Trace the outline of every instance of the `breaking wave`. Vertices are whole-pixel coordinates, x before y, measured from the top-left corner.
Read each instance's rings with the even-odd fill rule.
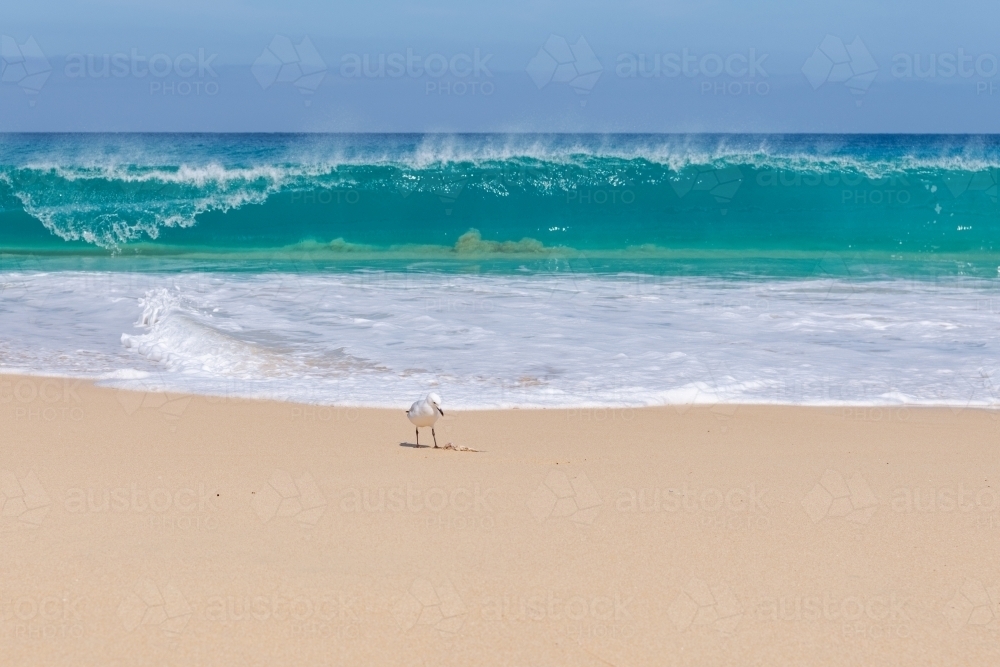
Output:
[[[980,271],[994,271],[1000,246],[1000,211],[997,204],[1000,138],[969,136],[851,136],[337,135],[76,135],[54,136],[6,135],[0,138],[0,250],[13,253],[207,256],[319,250],[330,253],[382,255],[402,248],[436,258],[484,255],[547,255],[562,249],[591,254],[647,249],[695,253],[872,253],[961,261],[967,254]]]

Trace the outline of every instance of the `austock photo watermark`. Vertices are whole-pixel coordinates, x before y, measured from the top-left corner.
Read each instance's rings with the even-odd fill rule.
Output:
[[[84,402],[80,393],[82,380],[55,378],[18,378],[2,377],[0,381],[0,406],[12,411],[15,421],[38,423],[67,422],[80,422],[85,418]]]
[[[608,640],[627,641],[635,636],[635,606],[634,596],[618,591],[611,591],[604,594],[593,595],[572,591],[553,589],[509,591],[486,594],[479,599],[478,616],[482,622],[519,625],[532,624],[549,624],[560,634],[580,643],[590,640]]]
[[[295,595],[274,593],[260,594],[223,594],[214,591],[196,605],[206,622],[231,627],[247,624],[251,625],[280,624],[286,636],[295,639],[356,639],[360,637],[363,610],[358,595],[342,591],[316,592]]]
[[[623,81],[689,81],[701,96],[724,98],[761,98],[772,93],[771,76],[777,72],[764,45],[730,50],[705,50],[692,46],[625,52],[601,60],[585,36],[550,34],[523,68],[537,89],[564,85],[575,92],[582,106],[605,74]],[[333,75],[344,81],[383,80],[422,81],[423,96],[454,97],[491,97],[497,92],[495,54],[480,47],[452,50],[406,46],[394,50],[332,54],[316,45],[309,36],[277,34],[261,50],[248,69],[263,90],[286,84],[303,95],[307,107],[323,82]],[[142,80],[150,97],[215,97],[220,93],[219,50],[208,48],[153,52],[137,47],[115,51],[75,52],[65,55],[61,68],[47,57],[35,36],[1,35],[0,40],[0,81],[20,87],[33,105],[56,69],[66,80]],[[880,72],[895,81],[968,84],[979,97],[994,97],[1000,90],[1000,57],[991,52],[961,47],[941,52],[900,51],[888,56],[888,66],[881,67],[861,35],[825,35],[799,70],[813,90],[843,85],[859,106]]]
[[[166,385],[161,378],[150,377],[145,380],[131,383],[128,388],[118,388],[114,390],[115,398],[127,417],[157,413],[167,426],[170,432],[175,432],[182,417],[194,399],[189,395],[171,392],[166,389]],[[207,400],[215,402],[226,399],[217,396]]]
[[[448,53],[434,52],[424,55],[411,48],[401,51],[386,53],[348,53],[341,56],[339,72],[341,77],[349,79],[425,79],[424,95],[459,96],[491,96],[495,91],[495,84],[490,80],[493,76],[489,63],[493,56],[476,48],[469,52]]]
[[[701,528],[720,531],[734,530],[747,531],[770,530],[773,526],[766,499],[767,490],[752,483],[747,485],[728,488],[709,487],[697,488],[684,484],[674,487],[660,487],[620,488],[614,496],[614,508],[619,515],[651,515],[663,517],[695,517]]]
[[[284,637],[295,640],[329,639],[334,640],[355,639],[359,636],[363,612],[358,593],[345,590],[311,590],[307,592],[276,590],[261,591],[227,590],[221,587],[206,587],[193,583],[159,582],[146,578],[138,579],[132,589],[123,595],[117,609],[118,625],[129,634],[150,634],[175,638],[192,633],[192,625],[203,631],[238,632],[246,628],[261,628],[277,625]]]
[[[357,407],[314,405],[293,405],[290,409],[291,420],[297,421],[327,423],[355,423],[359,419],[360,411]]]
[[[686,47],[662,52],[622,52],[615,58],[613,69],[616,77],[628,80],[692,80],[701,95],[721,97],[762,97],[771,94],[766,50],[754,48],[730,52],[705,52],[695,48]],[[814,90],[829,85],[842,84],[853,96],[858,107],[880,71],[878,63],[861,36],[848,39],[828,34],[802,65],[801,71]],[[966,53],[965,49],[959,48],[953,52],[937,53],[896,53],[891,57],[890,76],[897,80],[960,81],[974,84],[976,95],[995,95],[1000,88],[998,81],[998,57],[992,53]],[[585,38],[581,37],[573,44],[560,35],[552,35],[526,69],[539,89],[551,83],[566,83],[581,95],[590,94],[605,68]]]
[[[904,173],[894,173],[881,176],[873,176],[859,172],[844,171],[832,172],[817,169],[811,172],[798,170],[765,169],[758,171],[754,179],[756,186],[763,188],[827,188],[835,195],[835,203],[857,206],[907,206],[914,200],[915,183],[911,183],[911,177]]]
[[[566,418],[569,420],[593,423],[631,422],[636,418],[637,408],[625,406],[619,407],[603,407],[580,407],[570,408],[565,411]]]
[[[400,630],[406,634],[419,633],[422,629],[429,630],[443,638],[456,637],[467,627],[467,622],[474,620],[478,626],[500,624],[528,629],[532,626],[553,630],[579,643],[596,640],[629,640],[635,635],[635,604],[633,595],[613,590],[596,594],[552,588],[539,588],[519,590],[504,589],[472,592],[463,590],[448,577],[432,578],[417,578],[392,604],[390,611]]]
[[[0,533],[37,529],[43,524],[52,507],[52,500],[33,469],[23,470],[0,469]]]
[[[568,522],[579,525],[591,525],[603,509],[604,501],[600,493],[585,473],[569,472],[553,468],[528,496],[525,505],[538,524]]]
[[[956,82],[974,85],[977,96],[997,94],[1000,89],[997,79],[1000,70],[997,56],[992,53],[966,53],[965,48],[957,48],[954,52],[934,53],[897,53],[892,56],[891,76],[900,80],[924,80],[937,83],[949,83]]]
[[[203,482],[193,485],[173,487],[148,485],[132,481],[128,486],[106,487],[74,487],[67,489],[63,497],[62,506],[67,513],[81,517],[91,515],[111,515],[139,521],[158,531],[213,531],[220,527],[218,503],[221,495],[214,487]]]
[[[749,590],[745,582],[736,581],[737,586],[722,578],[692,576],[673,599],[666,611],[676,630],[682,633],[706,631],[725,638],[753,625],[758,633],[765,627],[781,626],[781,631],[811,636],[818,632],[826,636],[832,631],[843,642],[854,645],[876,646],[881,643],[918,640],[928,632],[935,633],[947,628],[956,633],[995,628],[1000,617],[1000,586],[968,577],[955,590],[950,600],[920,595],[906,587],[878,587],[867,590],[860,586],[830,587],[800,585],[782,591]]]
[[[737,631],[746,613],[745,607],[726,579],[705,580],[697,576],[691,576],[667,607],[667,616],[679,633],[706,631],[722,636],[731,636]]]
[[[417,195],[437,197],[443,206],[445,215],[451,215],[457,202],[469,193],[479,194],[552,187],[553,182],[559,185],[553,190],[567,207],[602,207],[631,206],[637,202],[639,189],[629,178],[619,173],[596,181],[576,172],[573,166],[551,163],[535,163],[520,161],[504,161],[502,165],[484,164],[471,168],[461,165],[451,165],[442,173],[428,173],[417,170],[404,170],[398,175],[396,190],[404,199]],[[680,197],[692,189],[711,191],[723,199],[730,193],[721,190],[735,188],[730,182],[734,179],[718,170],[701,176],[697,185],[694,178],[685,186],[674,186]],[[359,197],[349,191],[336,202],[355,203]],[[548,231],[565,231],[567,227],[553,226]]]
[[[998,630],[997,622],[1000,617],[1000,578],[995,576],[985,581],[981,579],[967,576],[961,584],[957,586],[954,596],[944,605],[941,611],[953,633],[976,633],[984,630],[989,633],[991,640],[995,638]]]
[[[251,507],[264,524],[293,519],[303,528],[313,528],[328,514],[370,521],[380,517],[410,517],[429,530],[491,530],[495,529],[497,504],[502,500],[497,489],[479,484],[451,486],[426,486],[409,483],[387,486],[367,487],[353,486],[324,490],[309,472],[296,475],[280,469],[273,472],[267,483],[254,492]]]
[[[755,599],[749,609],[750,617],[759,622],[795,625],[799,627],[821,624],[835,628],[841,639],[848,642],[906,640],[912,639],[917,629],[913,616],[914,611],[918,608],[915,599],[903,591],[890,591],[867,594],[861,593],[846,595],[841,591],[831,590],[789,594]]]
[[[952,51],[940,52],[896,52],[890,57],[889,76],[898,81],[923,81],[940,84],[955,83],[966,84],[973,87],[977,96],[993,96],[1000,90],[997,77],[1000,72],[1000,60],[995,53],[974,51],[970,52],[960,47]],[[849,41],[833,35],[827,35],[803,66],[801,70],[815,90],[827,84],[843,84],[857,97],[856,104],[861,106],[861,98],[868,90],[881,69],[860,35]]]
[[[625,79],[686,79],[695,81],[701,95],[736,97],[766,96],[771,92],[765,62],[769,55],[751,47],[744,52],[722,53],[698,53],[688,48],[666,53],[621,53],[616,58],[615,73],[617,77]]]
[[[524,69],[538,90],[545,88],[551,84],[565,84],[580,97],[579,102],[582,107],[586,105],[586,96],[591,93],[604,71],[604,67],[585,38],[581,36],[572,44],[562,35],[551,34]]]
[[[290,84],[302,95],[311,96],[316,92],[327,74],[327,65],[308,36],[305,36],[296,44],[286,35],[276,35],[260,54],[251,66],[251,72],[263,91],[279,83]],[[304,99],[305,106],[310,106],[312,100]]]
[[[566,408],[563,412],[567,421],[584,423],[589,425],[608,424],[618,424],[635,421],[639,409],[630,400],[634,401],[636,397],[636,379],[627,374],[612,374],[599,386],[585,388],[579,400],[584,404]],[[525,390],[530,390],[532,384],[526,383]],[[623,290],[627,292],[627,286],[622,285]]]
[[[43,484],[35,470],[0,470],[0,531],[43,527],[51,511],[56,508],[75,522],[94,520],[120,521],[124,529],[131,530],[141,526],[157,531],[211,531],[219,529],[221,494],[214,485],[204,482],[183,485],[150,484],[139,480],[118,485],[72,486],[53,494],[52,483]]]
[[[838,36],[827,34],[802,66],[801,71],[813,89],[817,90],[829,84],[842,85],[855,97],[855,106],[860,107],[864,96],[874,81],[879,71],[879,66],[860,36],[855,36],[853,40],[847,41]]]
[[[93,631],[88,626],[96,615],[93,605],[87,596],[69,590],[13,591],[6,587],[0,587],[0,639],[13,643],[40,644],[47,645],[84,640]]]
[[[135,46],[126,51],[91,53],[74,52],[66,55],[60,72],[66,80],[89,80],[93,81],[132,80],[146,82],[149,96],[170,97],[214,97],[220,93],[220,79],[215,66],[219,53],[203,48],[177,53],[156,52],[150,54]],[[21,43],[12,37],[3,34],[0,38],[0,81],[18,85],[28,95],[30,104],[34,106],[42,89],[54,71],[51,61],[46,57],[33,36]]]
[[[491,314],[497,311],[498,307],[496,300],[487,297],[454,295],[456,296],[434,296],[425,301],[427,310],[440,313],[456,313]]]
[[[342,79],[393,80],[424,80],[424,95],[465,97],[470,96],[490,96],[496,91],[489,62],[494,55],[476,48],[471,51],[446,53],[438,52],[423,53],[411,46],[398,51],[373,53],[346,53],[341,55],[335,71]],[[252,65],[251,71],[263,90],[277,83],[290,83],[303,95],[313,95],[330,72],[326,62],[308,36],[304,36],[296,43],[286,35],[276,35]]]
[[[52,73],[52,66],[33,36],[29,36],[23,43],[13,37],[5,34],[0,36],[0,82],[18,85],[22,89],[28,98],[30,106],[35,106],[38,95]]]
[[[870,473],[848,472],[828,468],[802,499],[800,505],[814,524],[826,525],[841,520],[861,526],[868,524],[879,511],[895,521],[908,517],[918,520],[959,520],[965,528],[979,532],[1000,530],[1000,493],[984,482],[976,483],[968,480],[955,482],[908,486],[895,486],[877,493],[869,480],[879,481]]]
[[[498,501],[498,493],[496,489],[478,484],[467,486],[422,488],[411,484],[370,488],[350,487],[339,491],[336,498],[336,508],[347,516],[406,515],[419,518],[426,528],[436,530],[475,530],[492,531],[496,526],[495,508]]]
[[[737,165],[731,165],[724,167],[717,167],[710,165],[689,165],[680,169],[670,181],[671,188],[678,198],[682,200],[689,195],[695,195],[686,202],[692,205],[697,204],[697,196],[708,196],[719,205],[719,213],[726,215],[728,211],[727,207],[735,198],[743,183],[744,177],[743,171]]]
[[[908,422],[912,415],[911,409],[905,406],[847,406],[836,410],[844,421],[878,422]]]
[[[895,515],[909,515],[918,518],[945,518],[950,521],[958,520],[963,527],[982,534],[994,534],[1000,530],[1000,493],[984,483],[960,482],[956,484],[948,484],[894,488],[888,500],[888,507]]]
[[[290,193],[290,203],[294,205],[311,206],[333,206],[358,204],[361,200],[361,192],[355,188],[334,187],[309,190],[297,190]]]
[[[189,97],[187,96],[216,96],[219,92],[218,74],[214,68],[218,53],[210,53],[203,47],[194,52],[187,52],[174,55],[160,52],[147,56],[135,47],[126,52],[94,54],[73,53],[66,56],[63,73],[69,79],[126,79],[149,80],[149,95]]]
[[[673,51],[649,53],[620,53],[614,60],[613,70],[616,77],[625,80],[694,80],[700,94],[706,96],[747,97],[767,96],[771,90],[765,63],[769,55],[752,47],[745,51],[725,53],[701,52],[686,47]],[[551,34],[526,67],[526,71],[539,90],[553,84],[566,84],[580,96],[590,95],[605,71],[605,67],[585,37],[580,35],[573,43],[564,36]],[[581,98],[580,105],[586,105],[586,98]]]
[[[576,206],[611,206],[622,205],[627,206],[635,203],[636,197],[635,191],[627,186],[615,186],[611,187],[574,187],[566,190],[566,204]]]

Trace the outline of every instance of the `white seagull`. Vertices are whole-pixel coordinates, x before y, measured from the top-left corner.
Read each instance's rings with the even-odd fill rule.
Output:
[[[432,433],[434,440],[434,448],[438,448],[436,441],[436,435],[433,427],[439,417],[445,415],[440,407],[441,400],[440,396],[435,393],[429,393],[423,401],[414,402],[411,407],[406,413],[409,420],[415,425],[416,429],[417,446],[419,447],[419,427],[431,427]]]

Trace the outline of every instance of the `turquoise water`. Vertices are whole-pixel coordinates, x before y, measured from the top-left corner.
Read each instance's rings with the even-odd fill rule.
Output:
[[[997,202],[1000,139],[991,136],[159,135],[0,135],[0,372],[88,377],[119,388],[289,399],[313,403],[404,407],[430,390],[442,394],[449,408],[564,407],[747,403],[1000,406],[1000,209]]]
[[[129,270],[172,267],[179,261],[211,270],[406,268],[492,272],[547,271],[561,264],[583,273],[634,271],[660,274],[791,277],[834,274],[912,276],[962,275],[995,278],[1000,264],[1000,209],[996,200],[1000,139],[992,136],[864,136],[284,135],[7,135],[0,138],[0,252],[37,261],[59,260],[58,266]]]

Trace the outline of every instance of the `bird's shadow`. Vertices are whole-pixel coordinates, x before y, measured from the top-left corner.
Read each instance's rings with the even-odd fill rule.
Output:
[[[406,442],[402,442],[398,445],[401,447],[414,448],[414,449],[421,448],[419,449],[428,448],[434,448],[430,445],[420,445]]]
[[[406,442],[401,442],[398,446],[415,449],[422,449],[427,448],[432,449],[436,449],[440,451],[465,451],[470,452],[481,453],[484,451],[466,448],[459,449],[449,446],[441,446],[435,447],[432,445],[422,445]]]

